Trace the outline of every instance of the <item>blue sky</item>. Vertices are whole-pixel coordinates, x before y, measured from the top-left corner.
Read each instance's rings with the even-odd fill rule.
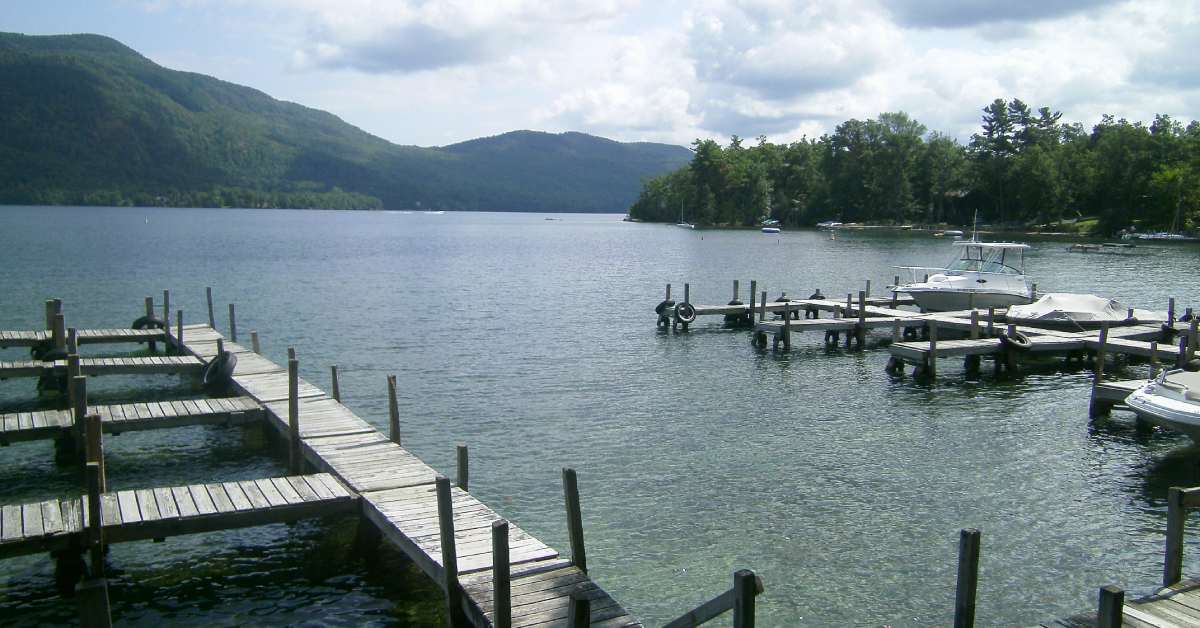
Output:
[[[421,0],[8,0],[0,5],[0,30],[30,34],[90,32],[114,37],[165,67],[198,72],[257,88],[275,97],[330,111],[362,129],[401,144],[442,145],[516,129],[577,130],[625,141],[647,140],[686,144],[699,137],[767,136],[775,142],[822,134],[849,117],[870,118],[884,111],[904,110],[928,127],[965,139],[978,128],[980,109],[995,98],[1020,98],[1033,106],[1049,106],[1090,128],[1105,113],[1147,122],[1158,112],[1188,121],[1200,115],[1200,0],[1122,2],[1113,0],[993,1],[863,0],[804,2],[777,0],[558,0]]]

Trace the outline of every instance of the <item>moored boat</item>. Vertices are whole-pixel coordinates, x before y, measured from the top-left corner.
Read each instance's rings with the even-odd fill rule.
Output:
[[[1074,331],[1099,328],[1102,324],[1117,326],[1151,322],[1162,322],[1166,320],[1167,313],[1131,308],[1117,300],[1089,294],[1059,293],[1047,293],[1033,303],[1008,307],[1005,320],[1010,323],[1071,330]]]
[[[1178,369],[1166,371],[1129,395],[1126,399],[1126,405],[1141,418],[1151,423],[1187,434],[1196,442],[1200,442],[1200,373]]]
[[[1032,291],[1024,273],[1023,253],[1030,246],[1019,243],[986,243],[973,240],[955,241],[956,257],[943,268],[915,267],[898,267],[912,272],[914,279],[909,283],[893,287],[897,294],[910,296],[923,311],[954,311],[972,308],[1002,308],[1032,302]],[[916,280],[917,274],[923,271],[934,271],[923,280]]]

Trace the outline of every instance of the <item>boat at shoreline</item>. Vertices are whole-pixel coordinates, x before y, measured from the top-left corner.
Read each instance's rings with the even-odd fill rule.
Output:
[[[1124,403],[1143,420],[1163,427],[1184,433],[1200,444],[1200,372],[1191,372],[1181,369],[1167,370],[1129,395]]]
[[[1010,306],[1031,303],[1032,291],[1024,273],[1023,253],[1030,245],[1018,243],[986,243],[973,240],[956,240],[951,244],[956,250],[956,257],[943,268],[903,266],[897,268],[911,271],[913,279],[910,283],[891,287],[896,294],[910,296],[922,311],[954,311],[975,308],[1006,308]],[[934,271],[922,280],[916,280],[918,272]]]

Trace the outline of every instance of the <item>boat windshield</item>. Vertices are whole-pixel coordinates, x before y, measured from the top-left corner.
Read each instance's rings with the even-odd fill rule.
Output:
[[[946,271],[997,273],[1002,274],[1019,275],[1023,274],[1021,249],[998,248],[967,245],[963,246],[959,256],[950,262],[946,267]]]

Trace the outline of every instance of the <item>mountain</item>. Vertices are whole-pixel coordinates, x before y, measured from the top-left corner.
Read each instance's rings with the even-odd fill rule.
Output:
[[[637,198],[643,179],[675,169],[691,160],[691,152],[684,147],[649,143],[621,143],[580,133],[551,134],[523,130],[436,148],[396,145],[361,130],[329,113],[272,98],[256,90],[203,75],[163,68],[113,39],[96,35],[30,36],[0,33],[0,203],[311,207],[368,207],[514,211],[624,212]]]

